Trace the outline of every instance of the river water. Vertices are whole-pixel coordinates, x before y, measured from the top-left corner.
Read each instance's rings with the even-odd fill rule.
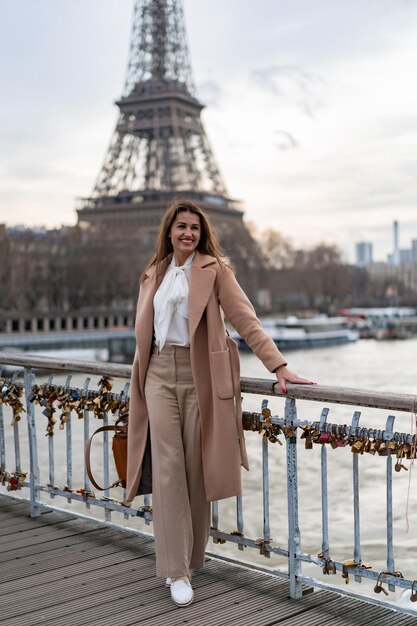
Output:
[[[287,352],[286,356],[290,369],[321,384],[361,389],[417,394],[416,370],[417,338],[381,343],[375,340],[361,340],[352,344]],[[386,540],[385,485],[386,458],[364,454],[360,459],[360,493],[362,560],[380,572],[386,568],[385,544]],[[330,553],[333,558],[343,560],[353,557],[352,455],[349,448],[332,449],[328,446],[328,472]],[[408,578],[417,579],[417,468],[406,461],[409,471],[393,472],[395,567]],[[299,474],[299,516],[302,550],[316,554],[321,551],[320,445],[305,451],[302,440],[298,448]],[[261,437],[256,433],[247,433],[246,437],[251,467],[250,473],[243,470],[244,490],[243,504],[246,536],[257,539],[262,536]],[[272,444],[270,448],[270,458],[271,535],[275,544],[286,547],[287,527],[285,445]],[[286,562],[277,556],[267,560],[251,548],[239,553],[234,545],[213,546],[210,542],[208,549],[271,567],[285,567]],[[82,485],[82,420],[73,419],[74,457],[74,485]],[[252,353],[241,353],[241,374],[246,377],[271,378],[262,364]],[[65,439],[57,424],[54,440],[57,462],[55,483],[65,485]],[[229,532],[236,529],[234,498],[220,503],[220,529]],[[384,428],[388,412],[363,408],[360,422],[361,426]],[[329,404],[328,422],[349,423],[356,408]],[[298,401],[298,417],[317,420],[325,403]],[[412,432],[412,415],[396,413],[395,431]],[[47,437],[43,437],[41,426],[38,438],[40,466],[47,467]],[[260,410],[262,397],[245,395],[243,406],[245,410]],[[283,416],[285,400],[272,397],[270,405],[273,415]],[[93,449],[93,465],[100,467],[102,446],[98,443]],[[320,571],[317,567],[303,566],[303,572],[320,578]],[[350,588],[370,592],[370,585],[351,582]],[[140,520],[130,519],[129,524],[147,531],[152,531]],[[11,453],[12,442],[11,431],[6,424],[6,439]],[[64,507],[67,502],[61,498],[55,498],[53,505]],[[71,384],[82,385],[84,378],[75,375]],[[342,582],[339,575],[325,578],[330,583]],[[85,512],[84,505],[76,503],[67,507]],[[126,523],[122,516],[114,515],[114,522]],[[116,381],[115,390],[121,389],[125,381]],[[408,491],[409,497],[407,533],[406,508]],[[38,407],[39,424],[44,419]],[[63,381],[65,377],[56,377],[55,382]],[[114,497],[123,497],[115,489]],[[394,601],[395,594],[389,594]],[[22,428],[23,439],[26,431]]]

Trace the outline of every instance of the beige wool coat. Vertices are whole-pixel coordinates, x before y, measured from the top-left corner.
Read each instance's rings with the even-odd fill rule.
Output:
[[[196,251],[189,273],[189,322],[190,356],[193,376],[196,388],[202,428],[202,455],[204,478],[207,499],[211,501],[241,494],[241,465],[249,470],[244,439],[240,401],[240,373],[237,346],[227,335],[224,324],[222,310],[230,322],[271,373],[286,362],[273,341],[263,329],[249,300],[238,284],[230,267],[220,265],[215,258]],[[131,376],[128,446],[127,485],[127,500],[131,501],[138,494],[148,433],[148,415],[144,390],[146,374],[153,343],[153,298],[172,256],[163,261],[162,270],[159,276],[155,266],[150,269],[140,287],[136,318],[136,339],[137,347]]]

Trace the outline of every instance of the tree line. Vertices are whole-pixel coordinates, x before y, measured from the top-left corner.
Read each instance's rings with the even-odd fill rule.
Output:
[[[0,312],[61,312],[95,308],[131,310],[135,305],[139,286],[138,279],[153,249],[153,242],[133,238],[106,240],[86,234],[77,227],[41,231],[33,229],[7,229],[0,225]],[[334,244],[320,243],[308,249],[297,248],[276,229],[267,229],[260,232],[250,225],[240,233],[229,234],[221,239],[225,252],[235,266],[237,277],[260,313],[270,312],[277,313],[319,312],[334,313],[340,308],[355,306],[383,306],[391,304],[389,293],[395,292],[402,304],[417,305],[417,293],[408,289],[399,281],[372,278],[366,269],[353,266],[343,260],[340,249]],[[261,290],[268,291],[270,296],[270,306],[261,305],[255,294]]]
[[[386,306],[392,304],[392,292],[396,293],[401,304],[413,306],[417,304],[417,291],[406,288],[400,280],[391,278],[373,279],[366,268],[352,265],[344,261],[340,248],[334,244],[321,242],[309,248],[298,248],[278,230],[270,228],[260,231],[251,224],[250,230],[257,240],[263,255],[272,286],[272,307],[273,311],[292,312],[310,310],[333,314],[339,309],[356,306]]]

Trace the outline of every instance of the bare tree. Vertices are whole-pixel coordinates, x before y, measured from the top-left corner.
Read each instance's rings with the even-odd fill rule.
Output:
[[[295,251],[290,239],[286,238],[280,231],[272,228],[268,228],[263,230],[260,234],[259,240],[263,254],[266,258],[267,264],[269,268],[282,269],[291,267],[294,265],[295,257]]]

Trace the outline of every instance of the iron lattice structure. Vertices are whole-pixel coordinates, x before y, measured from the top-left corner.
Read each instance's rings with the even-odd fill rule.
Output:
[[[93,198],[112,196],[128,191],[154,191],[173,192],[201,191],[225,196],[226,189],[208,142],[200,117],[202,106],[196,98],[187,43],[182,5],[179,0],[138,0],[135,5],[129,60],[123,96],[117,103],[120,109],[118,122],[102,168],[95,185]]]
[[[124,250],[128,239],[139,249],[139,268],[144,266],[153,248],[160,221],[172,197],[185,196],[195,201],[209,213],[220,240],[240,275],[256,272],[263,264],[262,256],[243,223],[243,213],[238,202],[230,199],[207,138],[201,119],[202,104],[198,101],[192,74],[181,0],[135,0],[129,59],[123,93],[117,104],[120,112],[113,136],[90,198],[83,198],[78,209],[78,227],[89,237],[97,235],[114,247],[118,241]],[[242,282],[251,291],[248,278]]]

